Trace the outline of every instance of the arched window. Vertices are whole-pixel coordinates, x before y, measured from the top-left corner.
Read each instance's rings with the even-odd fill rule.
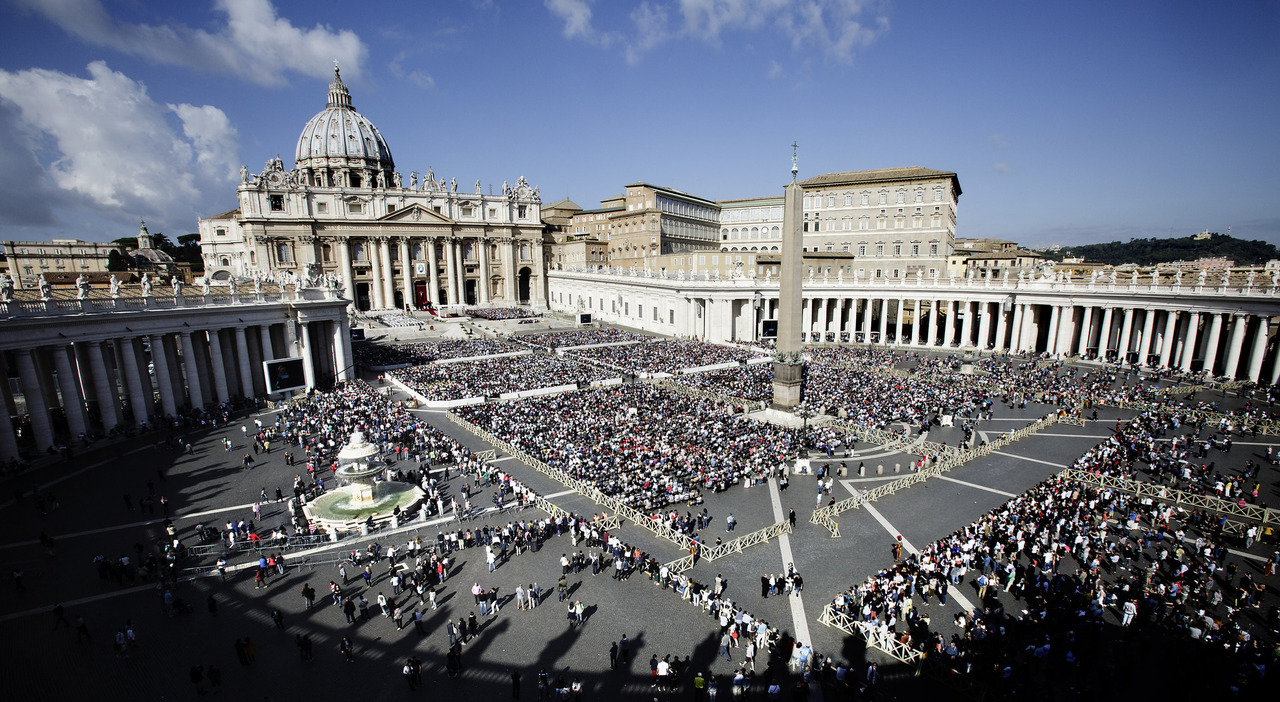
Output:
[[[292,254],[290,245],[286,242],[281,242],[276,245],[276,255],[277,261],[283,263],[292,262]]]
[[[367,252],[365,244],[362,242],[355,242],[351,244],[352,254],[352,258],[356,261],[367,261]]]
[[[332,250],[331,246],[328,244],[324,244],[322,247],[322,259],[324,263],[331,263]]]
[[[220,258],[219,265],[224,266],[230,266],[230,260],[228,256],[224,256]]]
[[[421,243],[416,243],[416,242],[412,245],[411,252],[412,258],[416,260],[421,260],[423,257],[423,247]]]

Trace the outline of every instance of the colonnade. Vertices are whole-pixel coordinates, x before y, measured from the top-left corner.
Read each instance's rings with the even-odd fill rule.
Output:
[[[0,411],[0,461],[18,457],[20,447],[40,453],[63,442],[72,443],[82,435],[107,433],[120,426],[134,426],[237,398],[269,395],[264,362],[300,356],[304,376],[298,384],[309,388],[346,380],[353,376],[349,322],[345,314],[346,301],[326,289],[294,295],[292,300],[238,305],[225,297],[214,303],[188,298],[184,307],[174,299],[145,298],[141,307],[134,298],[88,303],[55,301],[0,303],[0,327],[6,331],[0,344],[0,376],[10,381],[0,385],[5,411]]]
[[[368,283],[367,308],[372,309],[393,309],[406,304],[418,307],[430,302],[431,306],[509,304],[544,304],[541,245],[537,240],[524,241],[505,237],[495,238],[455,236],[424,237],[420,236],[374,236],[359,240],[344,238],[335,241],[347,298],[358,301],[356,285]],[[416,294],[418,283],[422,283],[425,295]],[[467,288],[470,281],[475,287],[473,291]],[[397,291],[402,296],[397,306]]]

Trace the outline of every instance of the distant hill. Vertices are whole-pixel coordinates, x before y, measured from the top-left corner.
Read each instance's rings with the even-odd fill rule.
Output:
[[[1212,234],[1206,238],[1197,239],[1193,236],[1182,238],[1152,239],[1133,239],[1128,242],[1115,242],[1065,247],[1058,251],[1042,251],[1046,257],[1060,262],[1065,257],[1082,257],[1085,261],[1115,265],[1130,263],[1147,266],[1178,261],[1191,261],[1204,257],[1222,257],[1235,260],[1237,266],[1261,266],[1269,260],[1280,258],[1280,252],[1275,245],[1260,240],[1246,241],[1219,234]]]

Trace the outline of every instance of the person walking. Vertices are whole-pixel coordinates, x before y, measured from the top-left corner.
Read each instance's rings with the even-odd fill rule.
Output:
[[[353,645],[349,638],[344,636],[341,640],[340,645],[340,650],[344,656],[346,661],[350,663],[354,661],[354,656]]]
[[[512,668],[511,673],[512,693],[512,699],[520,699],[520,674],[518,670]]]
[[[618,661],[619,651],[618,642],[612,642],[609,650],[610,670],[616,670]]]

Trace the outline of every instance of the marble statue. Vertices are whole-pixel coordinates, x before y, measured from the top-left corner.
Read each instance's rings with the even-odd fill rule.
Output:
[[[1139,274],[1136,270],[1132,272],[1131,277],[1130,285],[1136,286],[1139,278]]]
[[[1025,283],[1026,274],[1024,270],[1020,270],[1018,274],[1018,280],[1019,284]]]
[[[254,276],[254,294],[262,294],[262,280],[261,276]]]
[[[1272,287],[1276,287],[1280,282],[1280,269],[1274,269],[1270,271],[1270,276]]]
[[[415,170],[410,173],[409,189],[414,190],[418,190],[418,174]]]
[[[11,302],[13,298],[14,286],[13,278],[6,273],[0,271],[0,302]]]
[[[181,278],[177,276],[173,276],[171,279],[172,290],[175,298],[183,297],[183,288],[184,284]]]
[[[250,177],[249,172],[246,165],[242,165],[240,168],[240,178],[242,184],[250,184]]]
[[[1151,285],[1154,286],[1158,284],[1159,274],[1158,270],[1153,270],[1151,273]]]
[[[845,267],[841,266],[837,273],[837,284],[843,284],[844,280],[844,268]]]
[[[238,285],[237,281],[234,277],[230,277],[228,280],[229,293],[234,296],[238,294]]]
[[[1220,284],[1223,288],[1228,285],[1230,277],[1230,273],[1229,269],[1224,269],[1221,273],[1220,281],[1221,280]]]
[[[1204,285],[1206,281],[1208,271],[1205,269],[1200,269],[1198,273],[1198,280],[1197,284],[1200,286]]]
[[[1183,272],[1180,268],[1174,271],[1174,283],[1176,286],[1180,286],[1182,282]]]
[[[477,180],[475,184],[475,190],[476,194],[482,194],[481,180]]]
[[[77,291],[77,299],[87,299],[89,295],[89,285],[87,277],[82,272],[76,279],[75,283]]]
[[[209,276],[203,276],[201,279],[201,289],[202,295],[207,296],[211,294],[211,288],[210,283]]]
[[[152,292],[152,282],[149,273],[144,272],[141,279],[140,284],[143,297],[150,297]]]
[[[41,299],[46,300],[50,299],[52,295],[52,287],[45,277],[43,273],[39,275],[37,283]]]
[[[455,177],[450,180],[450,192],[457,193],[457,182]]]
[[[1256,274],[1257,271],[1251,270],[1247,274],[1246,283],[1249,288],[1253,286]]]
[[[1096,283],[1098,279],[1098,272],[1096,268],[1091,272],[1090,281],[1091,284]]]
[[[120,297],[119,296],[122,283],[119,278],[113,273],[110,278],[109,285],[110,295],[114,298]]]
[[[1005,268],[1002,275],[1002,280],[1007,283],[1010,277],[1011,272],[1011,268]],[[919,276],[921,272],[917,271],[917,279]]]
[[[400,172],[393,172],[392,180],[394,188],[402,188],[402,178]]]

